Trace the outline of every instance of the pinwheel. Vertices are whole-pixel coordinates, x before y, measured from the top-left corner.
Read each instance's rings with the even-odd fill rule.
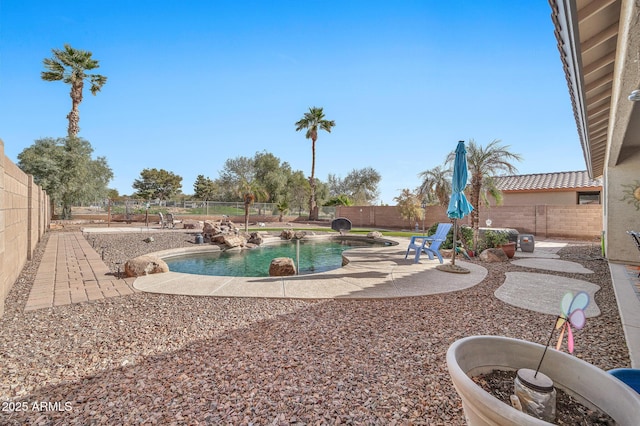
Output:
[[[578,329],[582,329],[586,321],[586,316],[584,312],[590,301],[589,295],[586,292],[580,291],[575,296],[571,293],[565,294],[561,302],[561,313],[556,320],[555,327],[552,329],[548,340],[539,363],[535,371],[534,379],[536,377],[544,358],[555,329],[561,329],[556,347],[556,351],[560,349],[565,332],[567,332],[567,346],[570,353],[573,353],[574,347],[574,342],[572,328]]]
[[[582,329],[586,321],[586,317],[584,311],[590,302],[589,295],[585,292],[578,292],[575,296],[571,293],[567,293],[563,298],[561,304],[561,309],[562,313],[558,318],[556,322],[555,328],[560,330],[558,341],[556,345],[556,350],[560,349],[566,330],[567,338],[567,347],[569,352],[573,354],[574,346],[574,341],[572,327],[577,330]]]

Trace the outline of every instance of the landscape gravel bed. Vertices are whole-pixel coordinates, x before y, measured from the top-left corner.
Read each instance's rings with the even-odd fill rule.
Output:
[[[48,237],[47,233],[7,297],[4,316],[0,320],[0,398],[2,405],[0,424],[73,424],[234,424],[276,425],[295,424],[465,424],[461,404],[449,377],[445,359],[449,344],[468,335],[493,334],[545,343],[556,318],[505,304],[493,295],[509,271],[541,272],[507,263],[483,264],[489,271],[485,281],[467,290],[431,296],[378,300],[312,300],[193,297],[142,293],[27,312],[23,309]],[[561,258],[580,263],[595,274],[548,273],[592,282],[602,287],[595,299],[603,314],[588,320],[584,329],[575,332],[575,355],[601,368],[630,367],[630,363],[607,264],[595,245],[577,244],[560,250]],[[128,259],[144,253],[192,244],[193,236],[178,230],[153,234],[154,243],[142,243],[143,234],[93,234],[87,239],[105,248],[105,261],[113,267],[126,252]]]

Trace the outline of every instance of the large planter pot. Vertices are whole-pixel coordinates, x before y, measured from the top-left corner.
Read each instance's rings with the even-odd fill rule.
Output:
[[[539,344],[521,340],[497,336],[472,336],[455,341],[447,351],[447,364],[454,386],[461,398],[465,416],[469,425],[538,425],[551,424],[528,415],[499,400],[473,382],[471,377],[497,370],[517,370],[521,368],[536,369],[545,347]],[[588,407],[597,409],[611,416],[618,424],[625,425],[637,424],[640,414],[640,395],[608,373],[569,354],[549,348],[539,371],[552,379],[555,387],[573,396],[579,402]]]
[[[515,254],[516,248],[516,244],[515,242],[511,242],[509,243],[503,244],[499,246],[505,253],[506,254],[508,258],[513,258]]]

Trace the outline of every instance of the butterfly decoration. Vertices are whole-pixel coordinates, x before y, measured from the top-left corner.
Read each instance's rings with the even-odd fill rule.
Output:
[[[556,322],[555,329],[561,329],[556,347],[556,351],[560,349],[566,330],[567,338],[567,347],[569,352],[573,354],[574,346],[574,341],[572,327],[577,330],[582,329],[586,321],[586,316],[584,311],[590,302],[589,296],[586,292],[580,291],[575,296],[571,293],[565,294],[561,302],[561,313]]]

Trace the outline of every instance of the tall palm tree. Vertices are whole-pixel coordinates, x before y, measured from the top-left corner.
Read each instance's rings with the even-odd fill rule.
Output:
[[[296,131],[307,129],[306,138],[312,140],[312,164],[311,173],[309,180],[311,191],[309,202],[309,207],[310,211],[309,218],[311,220],[317,220],[316,194],[315,175],[315,146],[319,129],[327,131],[329,133],[331,132],[331,128],[335,126],[335,121],[331,120],[326,120],[323,112],[323,108],[311,107],[307,113],[305,113],[302,119],[295,123]]]
[[[500,193],[495,186],[492,177],[503,171],[508,174],[513,174],[517,173],[517,169],[510,161],[521,161],[522,157],[509,151],[510,146],[506,145],[500,145],[501,141],[496,139],[492,141],[485,147],[480,146],[472,138],[467,145],[467,163],[471,179],[471,197],[470,201],[474,208],[470,215],[472,227],[474,232],[474,250],[477,246],[478,236],[480,204],[481,196],[486,203],[487,194],[494,196],[499,202],[501,198]],[[454,151],[447,157],[447,162],[452,162],[456,156]]]
[[[100,67],[97,60],[92,59],[92,52],[72,48],[69,44],[65,44],[63,50],[56,49],[52,49],[53,57],[42,60],[47,71],[42,71],[41,78],[46,81],[61,81],[71,85],[71,91],[70,96],[72,100],[72,108],[70,112],[67,116],[69,122],[68,127],[68,136],[73,137],[77,135],[79,131],[79,112],[78,107],[83,98],[83,88],[86,79],[91,85],[91,94],[96,95],[107,81],[107,77],[97,74],[87,74],[86,72]]]
[[[451,183],[451,177],[452,171],[450,168],[446,168],[439,166],[433,168],[422,172],[418,176],[422,178],[422,182],[418,190],[419,195],[424,199],[430,199],[437,198],[439,206],[448,206],[451,192],[452,192]]]

